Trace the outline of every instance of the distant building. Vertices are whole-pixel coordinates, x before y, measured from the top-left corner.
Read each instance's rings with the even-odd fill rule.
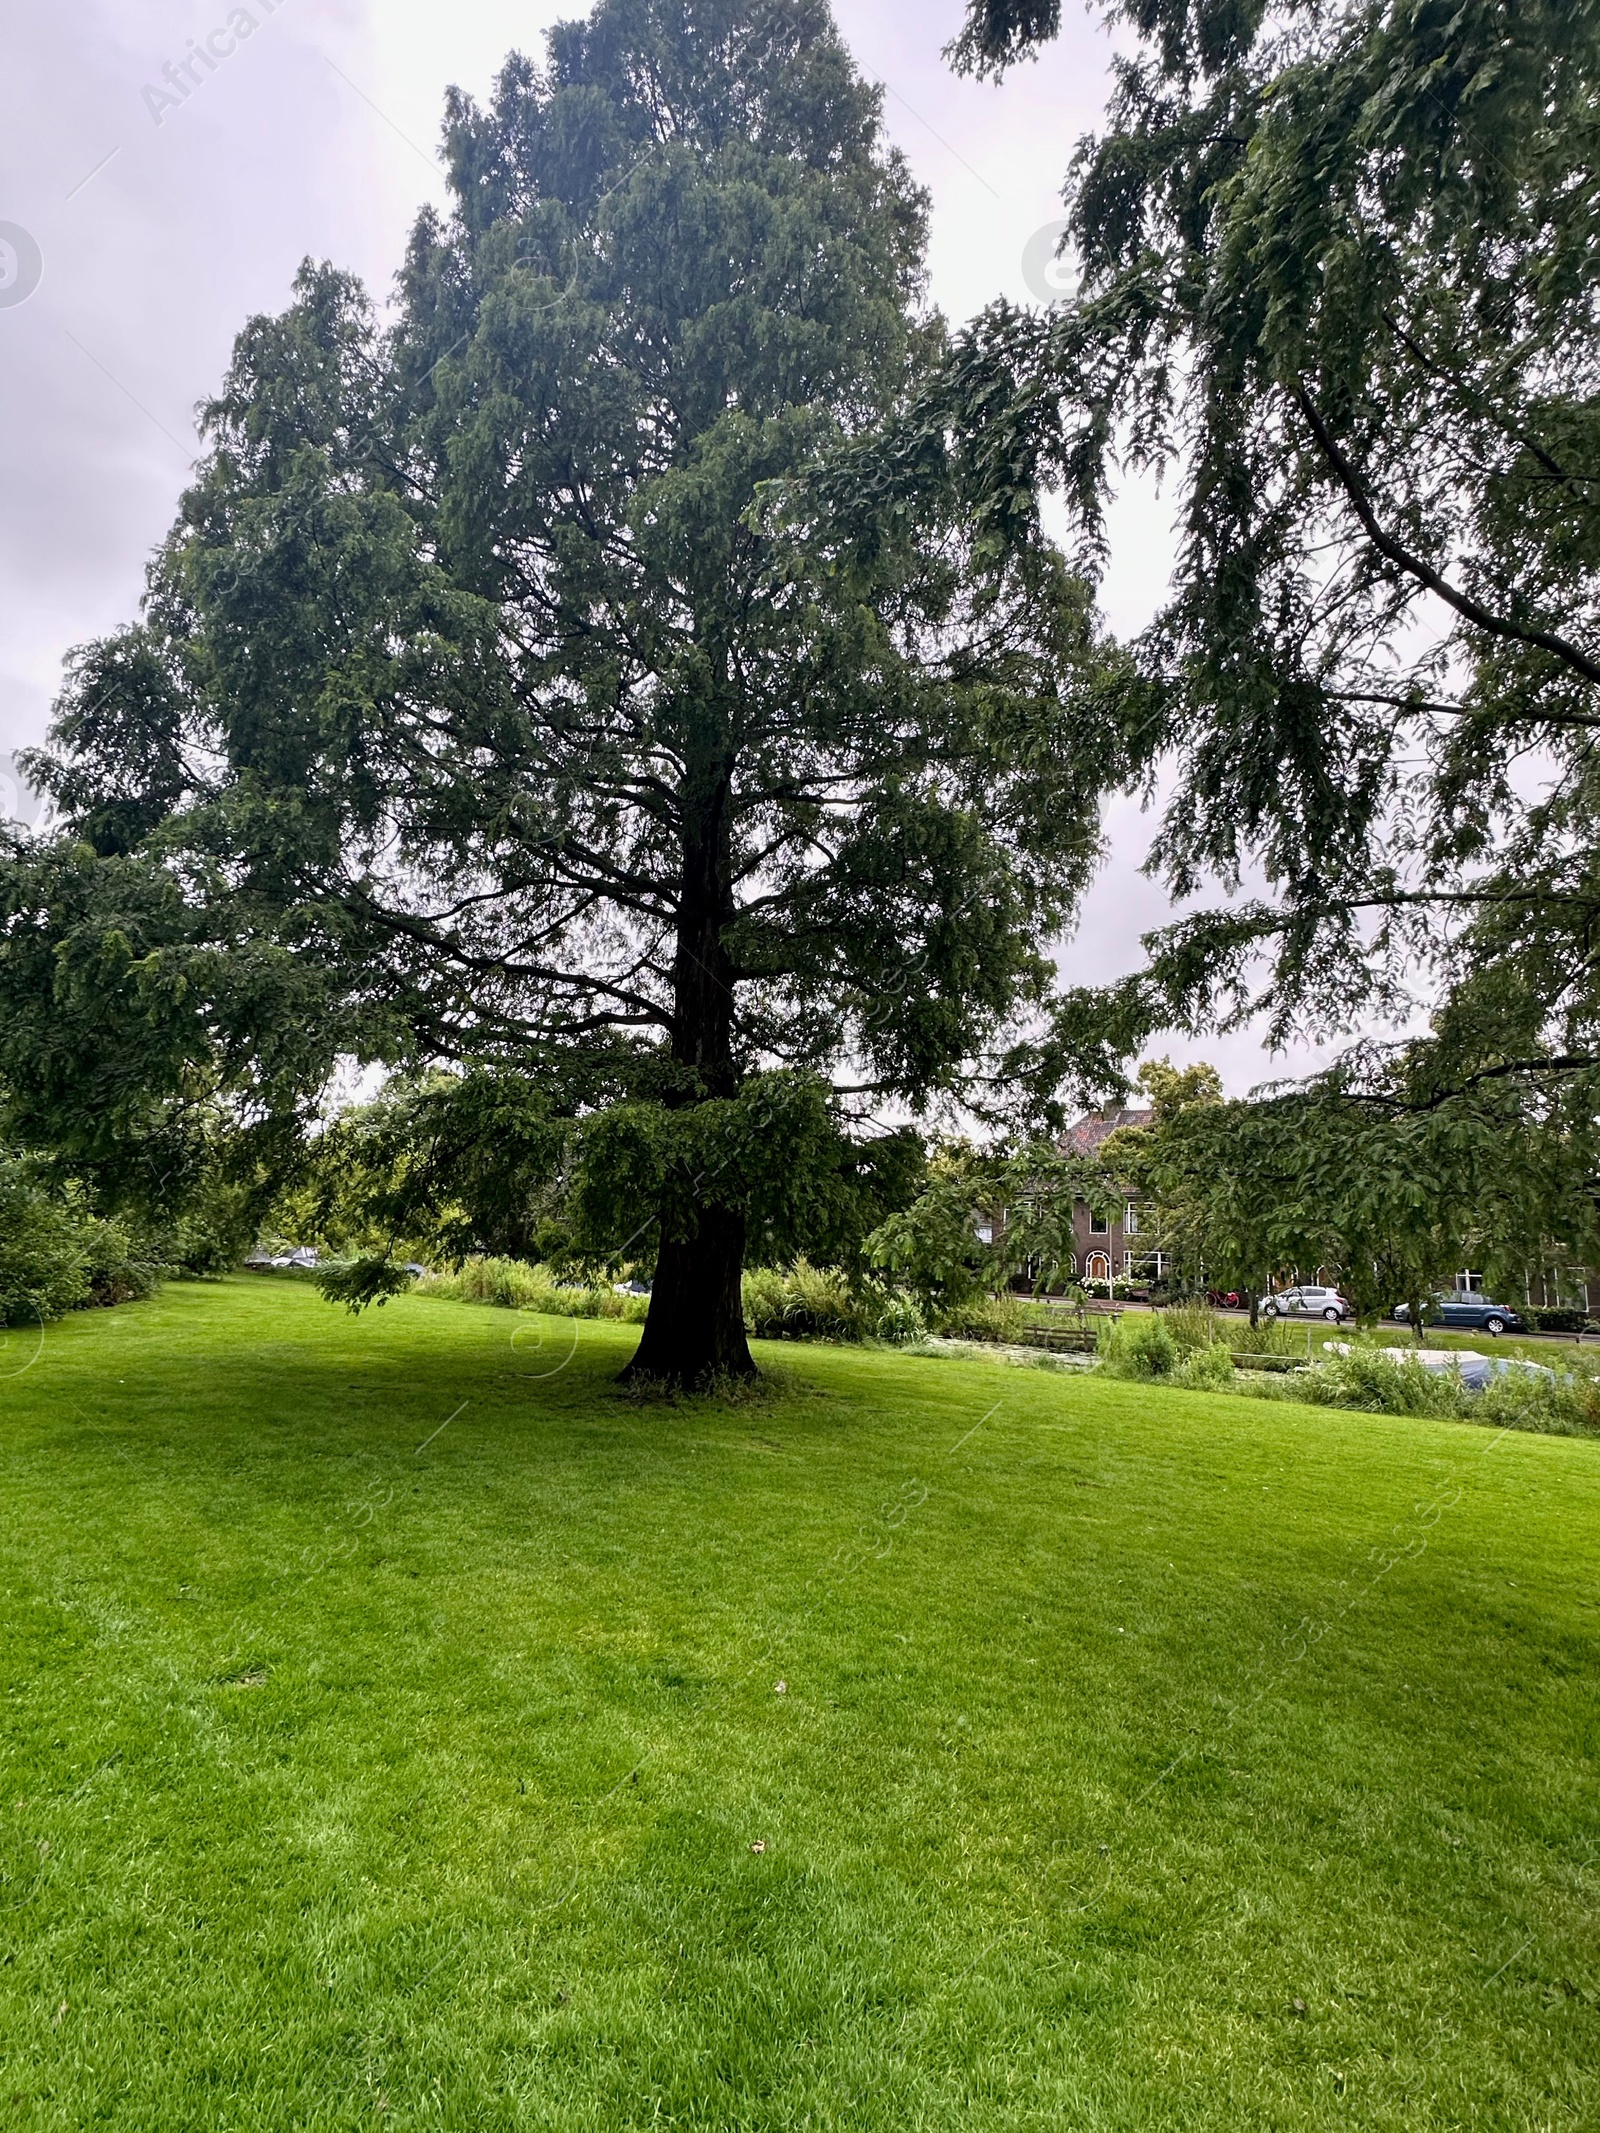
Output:
[[[1075,1203],[1073,1219],[1075,1278],[1084,1283],[1159,1280],[1167,1270],[1164,1255],[1147,1250],[1139,1240],[1140,1212],[1139,1200],[1128,1194],[1119,1210],[1108,1218],[1097,1214],[1082,1199]],[[1064,1154],[1094,1156],[1112,1133],[1123,1128],[1147,1128],[1154,1122],[1154,1110],[1122,1108],[1089,1113],[1067,1130],[1060,1144]]]

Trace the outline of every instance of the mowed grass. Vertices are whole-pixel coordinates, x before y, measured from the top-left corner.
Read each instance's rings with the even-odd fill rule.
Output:
[[[1600,1445],[876,1353],[766,1349],[779,1389],[744,1405],[636,1406],[611,1387],[636,1331],[407,1298],[354,1322],[299,1286],[240,1280],[65,1322],[0,1353],[3,1446],[4,1773],[0,1807],[0,2125],[142,2128],[1576,2128],[1600,2125],[1596,1739]]]

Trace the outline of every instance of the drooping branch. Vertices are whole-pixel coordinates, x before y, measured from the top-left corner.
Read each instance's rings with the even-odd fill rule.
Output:
[[[1383,527],[1357,468],[1340,446],[1300,380],[1291,388],[1323,455],[1339,481],[1369,538],[1386,559],[1431,591],[1473,625],[1486,633],[1548,652],[1590,684],[1600,683],[1600,663],[1558,634],[1497,614],[1448,581],[1438,570]]]

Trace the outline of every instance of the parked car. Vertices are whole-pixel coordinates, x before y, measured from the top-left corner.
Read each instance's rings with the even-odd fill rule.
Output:
[[[1334,1288],[1315,1285],[1304,1285],[1276,1293],[1262,1302],[1260,1316],[1269,1320],[1284,1317],[1319,1318],[1331,1323],[1338,1323],[1355,1316],[1354,1307]]]
[[[1438,1325],[1447,1330],[1483,1331],[1496,1338],[1509,1331],[1520,1332],[1525,1330],[1524,1320],[1513,1308],[1474,1294],[1437,1295],[1431,1299],[1425,1323]],[[1409,1324],[1409,1306],[1402,1304],[1395,1307],[1393,1318],[1401,1324]]]

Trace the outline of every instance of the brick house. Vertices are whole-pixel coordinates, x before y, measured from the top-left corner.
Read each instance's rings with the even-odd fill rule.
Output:
[[[1075,1203],[1073,1219],[1073,1274],[1083,1282],[1159,1279],[1164,1270],[1163,1255],[1143,1249],[1139,1239],[1139,1203],[1130,1196],[1109,1220],[1096,1215],[1084,1200]],[[1060,1144],[1064,1154],[1093,1156],[1112,1132],[1125,1127],[1147,1128],[1154,1120],[1153,1110],[1121,1108],[1087,1114],[1066,1131]]]

